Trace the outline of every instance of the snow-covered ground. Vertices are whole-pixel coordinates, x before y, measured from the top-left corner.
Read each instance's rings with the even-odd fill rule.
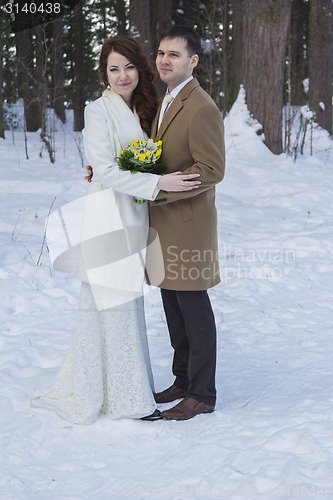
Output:
[[[7,500],[56,499],[207,499],[214,498],[333,499],[333,248],[332,227],[333,205],[333,144],[324,131],[314,130],[312,157],[308,137],[304,154],[295,163],[287,155],[273,156],[255,132],[256,125],[250,120],[241,95],[226,121],[227,174],[217,190],[219,217],[220,252],[223,280],[210,294],[216,314],[219,339],[218,364],[218,402],[216,412],[183,422],[126,420],[111,421],[103,415],[90,426],[73,425],[50,412],[30,407],[29,398],[35,391],[50,385],[64,357],[75,323],[79,285],[72,277],[51,270],[44,234],[44,223],[49,211],[86,193],[78,135],[57,132],[56,137],[56,164],[50,164],[45,150],[40,158],[41,143],[38,134],[28,134],[29,160],[25,159],[23,132],[7,133],[6,140],[0,140],[1,184],[0,260],[1,382],[0,435],[0,497]],[[163,390],[172,380],[170,368],[172,355],[158,290],[154,289],[146,298],[146,315],[156,389]]]

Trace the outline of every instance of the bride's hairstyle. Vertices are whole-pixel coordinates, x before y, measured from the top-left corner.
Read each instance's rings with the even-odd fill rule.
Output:
[[[116,52],[127,58],[136,68],[139,74],[139,82],[131,97],[131,105],[135,107],[137,113],[140,119],[141,126],[150,137],[151,125],[152,121],[156,113],[158,103],[155,88],[153,84],[154,74],[149,61],[144,54],[139,44],[133,39],[127,36],[117,35],[106,40],[102,47],[99,62],[99,72],[101,81],[105,88],[108,86],[107,73],[107,61],[108,57],[111,52]]]

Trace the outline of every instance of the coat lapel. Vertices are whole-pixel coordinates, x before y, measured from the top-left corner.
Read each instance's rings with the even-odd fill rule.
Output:
[[[110,123],[112,123],[122,149],[126,148],[134,138],[136,140],[145,138],[144,132],[141,128],[139,118],[137,114],[132,112],[125,102],[116,92],[109,90],[105,90],[102,95],[108,115],[110,115],[111,119]]]
[[[194,88],[198,87],[199,85],[198,81],[194,78],[180,91],[170,106],[166,113],[161,125],[160,129],[157,131],[158,118],[161,106],[162,100],[161,101],[158,110],[157,114],[153,122],[152,130],[155,134],[156,140],[159,140],[163,138],[163,136],[169,127],[172,122],[184,106],[185,102],[188,98]]]
[[[177,96],[170,106],[170,107],[165,115],[161,124],[160,128],[157,133],[157,140],[160,140],[163,136],[173,120],[181,110],[183,107],[183,103],[181,99],[178,99],[179,95],[179,93]]]

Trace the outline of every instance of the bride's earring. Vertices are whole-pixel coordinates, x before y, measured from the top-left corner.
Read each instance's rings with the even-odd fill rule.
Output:
[[[110,84],[108,81],[107,88],[109,90],[111,90],[112,89]]]

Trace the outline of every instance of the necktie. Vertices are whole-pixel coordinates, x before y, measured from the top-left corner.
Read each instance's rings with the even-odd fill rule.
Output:
[[[170,93],[166,93],[163,99],[159,117],[158,124],[158,129],[159,129],[165,113],[168,105],[173,99],[173,98]]]

